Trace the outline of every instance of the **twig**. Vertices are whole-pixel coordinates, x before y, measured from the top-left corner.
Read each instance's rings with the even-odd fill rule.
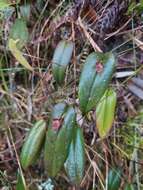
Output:
[[[100,48],[95,42],[86,29],[83,24],[80,17],[79,17],[77,21],[77,23],[83,31],[86,37],[92,46],[95,51],[98,52],[103,52]]]

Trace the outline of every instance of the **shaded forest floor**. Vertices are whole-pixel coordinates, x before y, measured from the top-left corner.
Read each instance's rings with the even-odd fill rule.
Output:
[[[82,1],[70,1],[66,0],[42,1],[36,1],[21,1],[5,8],[0,7],[0,111],[0,189],[14,189],[17,182],[17,173],[19,166],[19,157],[25,136],[35,121],[42,118],[48,122],[53,105],[58,102],[65,100],[68,104],[76,103],[78,108],[78,95],[77,93],[80,73],[86,58],[91,52],[96,51],[106,52],[110,51],[116,56],[116,70],[113,77],[111,85],[117,93],[117,103],[114,122],[109,134],[104,140],[101,140],[97,132],[95,117],[95,110],[88,113],[85,120],[83,117],[81,128],[83,128],[85,143],[86,162],[84,175],[79,188],[73,186],[63,170],[52,182],[54,189],[60,190],[69,189],[100,190],[106,188],[106,180],[107,174],[110,169],[122,169],[120,189],[124,190],[127,183],[132,183],[135,189],[143,190],[143,85],[143,19],[142,15],[143,5],[142,1],[138,2],[122,1],[111,1],[101,0],[85,1],[84,5]],[[75,44],[74,50],[71,62],[67,72],[64,86],[61,88],[56,86],[51,69],[53,53],[59,41],[71,39]],[[10,37],[11,29],[16,18],[23,18],[27,24],[28,34],[21,28],[20,36],[23,38],[23,45],[21,51],[33,69],[32,72],[24,67],[15,59],[8,47],[8,41]],[[43,154],[40,159],[24,173],[24,177],[30,189],[47,189],[42,186],[48,179],[48,175],[44,168],[43,159]]]

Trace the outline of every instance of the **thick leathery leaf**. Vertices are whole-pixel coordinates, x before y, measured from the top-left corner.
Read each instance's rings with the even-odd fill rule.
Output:
[[[19,170],[17,177],[17,179],[16,190],[28,190],[28,188],[27,188],[25,180],[23,175],[22,175],[20,171]]]
[[[70,145],[68,156],[68,157],[65,163],[65,168],[66,172],[68,175],[72,183],[76,184],[80,184],[81,181],[83,177],[84,171],[85,159],[84,142],[83,134],[81,128],[77,127],[76,126],[72,141]]]
[[[108,89],[110,90],[106,90],[105,94],[103,96],[100,100],[101,101],[97,104],[96,111],[96,124],[98,131],[99,135],[101,138],[105,138],[108,134],[112,126],[112,124],[114,120],[114,116],[116,104],[116,98],[117,100],[116,93],[113,89]]]
[[[91,53],[93,54],[90,54],[87,58],[81,74],[79,86],[79,94],[80,108],[83,113],[86,113],[87,105],[90,95],[90,92],[92,88],[93,83],[95,79],[96,71],[95,65],[97,61],[97,57],[95,53]]]
[[[52,113],[52,119],[60,119],[63,115],[65,113],[67,106],[64,102],[61,102],[55,105],[53,110]]]
[[[23,169],[27,169],[30,165],[34,164],[36,160],[39,156],[45,139],[46,129],[46,125],[45,121],[41,120],[37,122],[36,123],[30,131],[28,135],[22,148],[22,151],[20,157],[21,164]]]
[[[107,89],[113,74],[115,67],[115,58],[112,53],[104,53],[106,54],[100,53],[91,53],[87,58],[81,74],[79,85],[79,90],[78,94],[79,98],[80,108],[83,114],[84,114],[93,109],[97,104],[103,95],[106,89]]]
[[[132,184],[126,184],[126,185],[124,190],[134,190],[134,188]]]
[[[63,83],[64,82],[66,69],[68,65],[70,62],[74,46],[74,43],[70,41],[62,40],[64,41],[60,41],[55,50],[54,55],[52,61],[52,68],[54,79],[56,80],[57,84],[62,85]]]
[[[134,190],[134,188],[132,184],[126,184],[126,185],[124,190]]]
[[[27,69],[31,71],[33,71],[33,69],[22,54],[22,53],[17,47],[17,39],[16,41],[12,39],[9,39],[9,44],[8,45],[11,52],[18,62],[22,65]]]
[[[113,169],[115,170],[111,170],[109,171],[108,180],[108,188],[106,189],[111,190],[119,190],[121,181],[121,171],[119,170],[117,170]]]
[[[18,40],[17,47],[19,49],[21,49],[28,41],[29,35],[28,30],[26,25],[26,21],[25,23],[24,19],[19,18],[21,19],[16,19],[15,22],[12,27],[10,31],[10,35],[9,39]]]
[[[51,167],[50,168],[50,164],[52,164],[53,160],[53,159],[55,155],[55,148],[57,136],[58,136],[59,128],[61,125],[60,120],[62,119],[67,107],[65,103],[63,102],[56,104],[53,109],[51,116],[51,120],[49,125],[47,134],[46,138],[44,154],[45,165],[48,170],[49,175],[53,176],[52,175],[53,166],[51,165]],[[55,130],[55,126],[53,129],[53,122],[55,121],[59,122],[58,126]]]
[[[53,113],[54,118],[52,118],[51,122],[50,122],[46,137],[45,149],[44,154],[45,166],[48,172],[49,176],[54,177],[61,169],[62,168],[67,157],[69,147],[71,142],[73,131],[75,124],[75,119],[76,115],[74,110],[72,107],[68,107],[65,113],[65,109],[63,109],[63,114],[62,116],[60,111],[59,109],[59,116],[57,113],[56,115],[54,110]],[[55,121],[56,123],[57,126],[55,126]],[[61,114],[61,118],[58,117],[60,116]]]

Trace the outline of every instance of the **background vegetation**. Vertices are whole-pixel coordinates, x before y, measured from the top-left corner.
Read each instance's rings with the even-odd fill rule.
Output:
[[[112,1],[108,0],[92,0],[86,1],[76,0],[72,1],[66,0],[56,0],[50,1],[46,0],[24,1],[1,0],[0,3],[0,108],[0,188],[4,190],[9,189],[25,189],[22,183],[26,182],[28,189],[55,189],[59,190],[70,189],[98,190],[105,189],[115,190],[119,189],[128,190],[132,189],[143,190],[143,136],[143,52],[143,39],[142,32],[143,24],[142,19],[143,1],[115,0]],[[45,169],[42,153],[36,162],[25,171],[21,168],[20,155],[25,137],[34,124],[41,119],[45,121],[47,126],[50,119],[52,110],[56,104],[64,101],[69,105],[73,105],[76,109],[78,124],[83,131],[85,152],[85,170],[79,185],[73,184],[63,168],[54,178],[50,178],[48,173]],[[97,125],[97,116],[94,108],[83,116],[80,111],[79,106],[79,98],[78,93],[81,73],[87,57],[93,51],[105,53],[111,51],[116,60],[116,69],[113,74],[110,86],[116,92],[117,98],[114,120],[110,129],[105,138],[101,138]],[[62,86],[58,86],[53,76],[52,67],[52,60],[57,46],[61,40],[72,41],[74,44],[72,55]],[[99,62],[97,69],[99,73],[103,69]],[[105,115],[110,112],[107,108]]]

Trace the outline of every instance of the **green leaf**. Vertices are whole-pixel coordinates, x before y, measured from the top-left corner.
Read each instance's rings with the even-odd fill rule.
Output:
[[[112,126],[112,124],[114,120],[114,116],[116,104],[116,92],[112,89],[108,89],[110,90],[107,90],[101,99],[96,108],[96,124],[98,131],[99,135],[101,138],[105,138],[108,134]]]
[[[28,135],[22,148],[22,151],[20,157],[21,164],[23,168],[23,169],[27,169],[30,165],[34,164],[37,159],[39,156],[42,149],[43,144],[45,139],[46,131],[46,125],[45,121],[41,120],[37,122],[36,123],[30,131]]]
[[[107,54],[99,53],[91,53],[87,58],[81,74],[79,85],[79,89],[78,96],[79,96],[80,108],[83,114],[85,114],[89,111],[93,109],[97,104],[103,95],[106,90],[107,89],[112,77],[115,67],[115,58],[112,53],[105,53]],[[100,71],[98,71],[98,66],[99,68],[101,67]]]
[[[127,14],[131,14],[136,7],[137,6],[135,2],[131,2],[133,3],[130,3],[129,8],[128,6]]]
[[[134,188],[132,184],[126,184],[126,185],[124,190],[134,190]]]
[[[1,20],[5,19],[5,20],[10,18],[14,12],[15,11],[14,7],[10,6],[5,8],[4,9],[0,8],[0,18]]]
[[[0,0],[0,9],[3,9],[9,7],[11,5],[15,4],[20,2],[20,0],[17,0],[16,3],[14,2],[13,4],[12,0],[11,1],[9,0]]]
[[[7,8],[9,5],[10,7],[10,4],[8,0],[1,0],[0,3],[0,9]]]
[[[65,169],[72,183],[76,184],[80,184],[81,180],[82,180],[84,172],[85,160],[84,140],[83,135],[81,128],[77,127],[76,126],[72,141],[70,145],[68,156],[68,157],[65,163]]]
[[[108,190],[119,190],[121,182],[121,171],[120,170],[116,170],[114,169],[109,171],[108,180]]]
[[[22,53],[17,47],[17,41],[18,43],[17,39],[16,41],[12,39],[9,39],[9,41],[8,45],[11,52],[18,62],[22,65],[27,69],[31,71],[33,71],[33,69],[22,54]]]
[[[54,55],[52,61],[52,67],[53,75],[57,83],[57,84],[62,85],[63,83],[64,82],[66,69],[68,65],[70,62],[74,46],[74,43],[70,41],[67,41],[63,40],[65,41],[60,41],[55,50]]]
[[[11,30],[10,31],[9,39],[17,40],[18,41],[17,44],[18,49],[20,49],[28,42],[29,36],[28,30],[26,24],[25,20],[20,18],[21,19],[16,19],[13,25],[12,26]]]
[[[24,4],[20,6],[20,11],[22,16],[25,20],[29,21],[30,17],[30,10],[31,6],[30,8],[30,3],[26,2],[28,3],[24,3]]]
[[[58,119],[62,118],[62,117],[66,110],[67,106],[64,102],[61,102],[55,105],[53,110],[52,113],[52,119]]]
[[[29,36],[28,31],[26,24],[26,22],[22,19],[16,19],[15,22],[12,27],[10,31],[10,34],[8,44],[9,48],[11,52],[18,62],[24,66],[26,68],[31,71],[33,71],[33,69],[27,61],[22,54],[22,52],[20,50],[28,41]]]
[[[75,124],[75,112],[73,108],[72,107],[68,107],[65,113],[65,109],[63,109],[63,113],[62,115],[60,109],[57,109],[58,106],[55,106],[55,107],[52,114],[53,118],[52,116],[49,126],[46,137],[45,150],[44,154],[45,166],[48,172],[48,175],[52,177],[56,176],[56,175],[61,169],[62,168],[67,157],[68,152],[72,137],[73,131]],[[55,112],[57,111],[54,110],[59,110],[59,114]],[[58,127],[56,129],[55,125],[55,123]]]
[[[28,190],[28,188],[27,188],[25,180],[23,175],[19,170],[17,178],[16,190]]]
[[[136,14],[141,14],[143,10],[143,0],[139,0],[141,1],[137,3],[135,2],[131,2],[128,8],[127,13],[128,15],[133,13],[134,12],[138,13]]]

